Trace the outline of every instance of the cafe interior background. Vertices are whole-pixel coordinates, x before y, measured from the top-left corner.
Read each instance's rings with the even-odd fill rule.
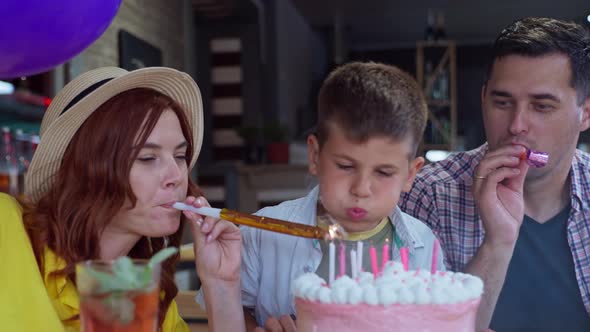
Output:
[[[558,3],[552,0],[426,0],[404,1],[378,0],[123,0],[115,17],[105,32],[86,49],[68,61],[46,72],[24,77],[13,77],[0,80],[0,190],[16,195],[22,194],[25,173],[37,143],[40,121],[53,96],[71,79],[88,70],[103,66],[120,66],[128,70],[160,65],[176,68],[192,75],[201,89],[205,114],[204,142],[194,176],[214,207],[225,207],[251,213],[263,206],[302,196],[314,185],[314,179],[307,174],[305,137],[313,128],[316,115],[316,97],[322,81],[332,68],[349,61],[369,60],[397,65],[415,76],[424,89],[429,104],[429,120],[420,151],[428,161],[440,160],[451,152],[475,148],[485,141],[481,117],[480,92],[491,43],[502,28],[516,19],[527,16],[545,16],[576,21],[590,28],[590,0],[565,0]],[[179,297],[180,310],[195,331],[206,330],[206,318],[191,301],[198,282],[188,258],[179,268],[177,280],[182,291]],[[579,148],[590,151],[590,132],[580,137]],[[190,235],[186,233],[185,242],[191,242]]]

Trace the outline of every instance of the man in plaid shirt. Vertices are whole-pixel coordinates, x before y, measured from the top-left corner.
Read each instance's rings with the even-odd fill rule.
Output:
[[[475,150],[453,154],[445,160],[425,166],[418,176],[411,191],[402,196],[400,207],[407,213],[427,223],[440,238],[448,269],[479,275],[485,282],[485,290],[477,317],[478,332],[489,326],[496,331],[590,331],[590,156],[576,149],[579,135],[590,126],[590,32],[581,25],[547,18],[527,18],[515,22],[503,30],[494,43],[492,58],[481,94],[483,117],[487,143]],[[531,167],[519,157],[528,149],[549,153],[548,165],[541,168]]]

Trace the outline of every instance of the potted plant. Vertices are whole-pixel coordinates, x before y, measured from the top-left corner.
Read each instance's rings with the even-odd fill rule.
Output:
[[[235,129],[236,131],[241,138],[243,139],[244,143],[244,148],[242,152],[242,156],[243,160],[246,164],[254,164],[261,163],[263,158],[263,149],[260,143],[259,145],[260,140],[261,132],[260,128],[253,126],[243,126]]]
[[[263,127],[263,131],[266,147],[267,158],[270,163],[289,163],[289,152],[288,131],[287,127],[277,122],[269,122]]]

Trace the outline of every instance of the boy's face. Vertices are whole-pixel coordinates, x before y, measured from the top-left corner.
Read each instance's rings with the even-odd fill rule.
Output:
[[[408,158],[412,151],[412,139],[408,138],[401,141],[395,141],[387,137],[373,137],[364,142],[360,143],[349,140],[338,125],[330,125],[328,138],[320,150],[317,138],[312,135],[308,137],[308,147],[309,171],[318,177],[321,201],[328,213],[339,222],[349,232],[367,231],[375,227],[384,217],[389,216],[398,203],[401,192],[410,190],[415,176],[424,163],[424,159],[419,157],[412,160]]]

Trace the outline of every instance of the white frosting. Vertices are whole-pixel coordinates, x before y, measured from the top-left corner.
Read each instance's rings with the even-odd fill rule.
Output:
[[[374,285],[367,283],[369,284],[365,284],[360,288],[363,292],[363,302],[368,304],[375,305],[379,304],[379,299],[377,294],[377,290]]]
[[[375,279],[372,273],[362,272],[355,280],[345,275],[339,278],[330,286],[321,278],[314,273],[306,273],[295,280],[293,284],[294,296],[313,301],[318,301],[322,303],[353,304],[365,303],[371,305],[410,304],[450,304],[459,303],[478,298],[483,294],[483,283],[480,278],[468,274],[448,272],[438,272],[433,275],[424,270],[416,271],[404,271],[401,262],[388,262],[380,276]]]
[[[325,304],[332,303],[331,292],[330,288],[326,287],[321,287],[318,292],[317,295],[318,295],[317,298],[322,303],[327,303]]]

